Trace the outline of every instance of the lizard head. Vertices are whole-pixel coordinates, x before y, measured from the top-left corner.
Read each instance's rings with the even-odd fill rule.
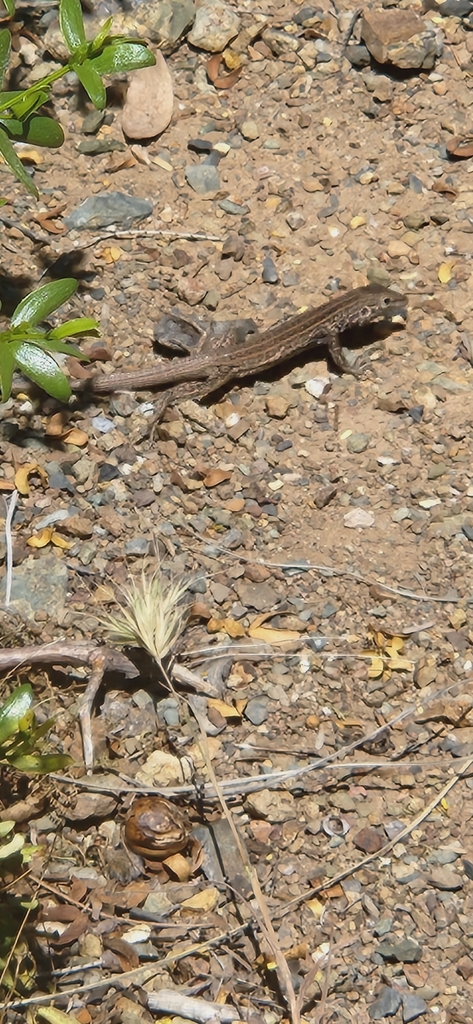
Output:
[[[372,284],[363,289],[363,297],[366,301],[366,320],[377,321],[387,320],[403,324],[407,317],[407,301],[405,296],[399,293],[386,288],[380,285]]]

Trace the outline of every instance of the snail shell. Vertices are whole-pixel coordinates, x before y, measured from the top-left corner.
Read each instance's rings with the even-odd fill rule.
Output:
[[[181,811],[170,802],[163,798],[157,797],[138,798],[132,806],[125,824],[125,837],[127,844],[132,851],[150,860],[163,860],[183,850],[189,842],[189,825]]]

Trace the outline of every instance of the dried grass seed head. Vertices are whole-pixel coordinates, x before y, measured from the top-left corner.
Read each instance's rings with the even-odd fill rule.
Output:
[[[138,646],[146,649],[157,662],[161,662],[172,650],[183,630],[188,616],[189,606],[184,600],[189,584],[181,580],[167,580],[158,569],[150,578],[143,575],[139,584],[134,579],[129,587],[124,587],[121,592],[125,603],[118,613],[107,614],[105,621],[110,639],[114,643],[125,646]]]

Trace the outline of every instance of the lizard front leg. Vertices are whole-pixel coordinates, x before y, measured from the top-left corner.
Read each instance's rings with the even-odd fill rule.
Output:
[[[346,356],[341,343],[341,335],[339,331],[327,334],[326,342],[329,353],[333,362],[342,372],[350,374],[356,377],[360,376],[363,372],[366,366],[366,362],[363,358],[360,360],[349,361]]]

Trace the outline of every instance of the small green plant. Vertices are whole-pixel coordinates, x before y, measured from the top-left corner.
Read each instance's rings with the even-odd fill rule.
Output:
[[[14,832],[15,822],[10,820],[0,821],[0,875],[12,868],[12,861],[17,863],[22,866],[28,863],[39,848],[31,844],[26,843],[24,834]]]
[[[79,318],[67,321],[51,329],[40,326],[41,322],[73,295],[77,288],[77,282],[73,279],[64,279],[42,286],[25,297],[14,310],[8,329],[0,332],[0,376],[2,401],[6,402],[10,396],[14,369],[18,369],[51,396],[62,401],[67,401],[72,391],[67,378],[55,359],[52,353],[63,353],[84,360],[88,359],[80,350],[64,341],[67,337],[97,333],[99,328],[98,322],[91,318]]]
[[[68,62],[25,90],[0,92],[0,154],[19,181],[38,198],[36,186],[15,151],[14,142],[26,142],[45,147],[60,147],[64,140],[62,128],[52,117],[40,111],[49,99],[54,82],[73,70],[96,108],[104,109],[107,95],[101,76],[119,72],[126,72],[155,64],[155,59],[143,41],[110,35],[112,18],[106,20],[93,40],[86,39],[80,0],[60,0],[59,15],[61,31],[70,54]],[[49,394],[61,401],[67,401],[72,393],[67,379],[53,355],[63,353],[86,359],[79,349],[65,343],[67,337],[97,333],[99,324],[90,318],[73,319],[51,329],[41,327],[41,322],[72,296],[78,284],[74,279],[64,279],[39,288],[24,298],[15,309],[8,329],[0,332],[0,372],[1,398],[4,403],[10,396],[14,369],[18,369]],[[4,81],[10,61],[11,37],[9,29],[0,29],[0,84]],[[14,15],[14,0],[3,0],[9,15]]]
[[[7,766],[32,774],[44,774],[64,768],[72,762],[69,755],[41,753],[42,739],[54,723],[52,718],[41,724],[37,723],[33,708],[34,697],[30,684],[21,684],[0,707],[0,767]]]
[[[110,35],[112,17],[106,20],[93,40],[87,42],[80,0],[59,0],[59,18],[61,31],[70,54],[68,62],[25,90],[8,92],[3,90],[0,97],[0,152],[14,174],[32,194],[38,197],[38,192],[30,176],[23,166],[13,146],[14,140],[51,148],[60,147],[64,140],[62,128],[53,118],[38,111],[49,100],[53,83],[73,70],[96,108],[103,109],[106,103],[106,91],[101,77],[111,73],[126,72],[155,64],[155,59],[143,41]],[[9,65],[11,49],[11,35],[7,28],[0,30],[0,82],[4,80]],[[10,17],[14,14],[14,0],[3,0]]]
[[[39,848],[28,843],[21,832],[15,832],[15,822],[7,820],[0,823],[0,987],[25,995],[35,986],[36,967],[27,939],[23,934],[26,923],[38,906],[37,899],[10,895],[8,891],[12,886],[15,879],[28,871],[28,863]],[[24,684],[17,687],[0,707],[0,768],[11,768],[30,774],[45,774],[65,767],[72,762],[68,755],[42,753],[43,738],[53,724],[52,719],[38,725],[33,708],[33,693],[30,684]]]

